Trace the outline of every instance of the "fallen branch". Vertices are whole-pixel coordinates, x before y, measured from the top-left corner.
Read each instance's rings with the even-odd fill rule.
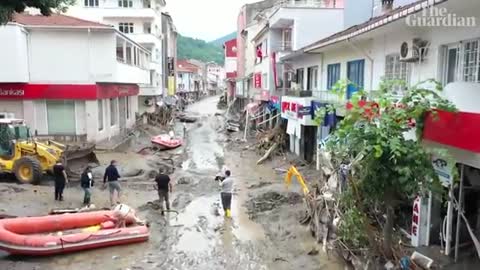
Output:
[[[276,141],[265,154],[264,156],[257,161],[257,165],[261,164],[262,163],[269,158],[272,153],[273,152],[274,152],[279,145],[278,141],[277,143]]]

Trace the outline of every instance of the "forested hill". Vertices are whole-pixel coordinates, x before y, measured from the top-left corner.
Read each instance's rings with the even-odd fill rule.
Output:
[[[200,39],[196,39],[179,35],[177,41],[177,54],[178,59],[194,59],[199,60],[204,62],[208,62],[213,61],[221,65],[225,64],[224,63],[224,53],[223,46],[218,45],[211,43],[205,41]]]

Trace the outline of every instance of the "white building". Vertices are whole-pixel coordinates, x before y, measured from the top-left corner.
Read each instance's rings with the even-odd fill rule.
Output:
[[[164,26],[162,22],[162,11],[166,4],[164,0],[77,0],[75,4],[68,9],[67,14],[72,16],[102,23],[113,26],[121,32],[125,34],[131,39],[140,44],[151,52],[151,58],[148,67],[150,71],[150,81],[140,86],[139,109],[141,113],[145,111],[151,111],[153,107],[144,104],[154,104],[155,98],[167,94],[167,82],[165,82],[165,56],[168,54],[162,40],[166,38],[163,30]],[[147,101],[152,99],[152,103]]]
[[[385,6],[375,6],[374,12],[356,12],[361,15],[372,14],[379,15],[359,23],[352,27],[310,44],[288,56],[281,59],[297,69],[316,66],[320,73],[315,83],[320,87],[313,90],[314,101],[309,109],[311,118],[315,109],[315,101],[319,104],[331,103],[334,97],[328,92],[338,80],[348,80],[354,83],[348,86],[347,93],[340,101],[348,101],[352,94],[362,88],[368,92],[377,90],[383,79],[403,79],[411,86],[428,79],[434,79],[442,83],[445,89],[443,95],[456,105],[459,112],[455,113],[440,111],[436,121],[427,116],[423,131],[423,140],[425,144],[447,149],[454,161],[452,165],[449,160],[445,165],[433,165],[448,190],[456,186],[450,168],[461,168],[461,175],[465,181],[464,202],[466,208],[475,210],[466,215],[478,238],[480,214],[476,210],[479,202],[480,172],[480,145],[477,140],[480,135],[480,112],[478,100],[480,100],[480,20],[479,16],[480,2],[467,0],[440,0],[436,1],[420,0],[392,1],[385,2]],[[448,208],[436,213],[427,209],[430,217],[422,216],[420,223],[428,219],[432,229],[429,239],[420,237],[430,233],[427,226],[412,231],[412,239],[423,239],[414,244],[426,245],[441,241],[447,255],[453,254],[454,237],[452,212],[453,208],[450,199]],[[298,119],[308,110],[301,110],[306,104],[287,96],[282,98],[282,114],[290,115],[288,129],[299,133],[302,144],[306,141],[311,141],[311,134],[304,133],[307,125]],[[346,10],[352,11],[350,4],[357,8],[370,6],[357,5],[360,0],[346,0]],[[438,229],[443,227],[442,234],[447,240],[438,239]],[[401,95],[405,89],[396,89],[397,94]],[[290,122],[295,123],[294,127],[290,127]],[[444,206],[436,205],[437,209]],[[453,195],[458,198],[458,192]]]
[[[257,15],[257,19],[261,25],[251,41],[255,44],[255,52],[249,52],[256,56],[253,79],[254,87],[261,92],[256,95],[264,99],[269,99],[269,94],[278,89],[283,88],[290,88],[290,85],[284,85],[285,78],[282,77],[283,72],[282,68],[286,68],[288,72],[293,73],[297,71],[287,66],[283,66],[279,64],[279,59],[293,51],[295,51],[317,40],[328,36],[343,29],[343,1],[313,0],[307,0],[303,1],[281,1],[271,8]],[[299,73],[298,78],[304,79],[307,74]],[[311,77],[318,73],[318,71],[312,70]],[[300,84],[297,88],[301,89],[306,86]],[[317,87],[315,84],[310,87]],[[268,94],[262,92],[269,92]]]
[[[33,132],[39,136],[51,136],[66,140],[99,141],[113,137],[130,128],[135,124],[135,115],[137,111],[137,98],[139,91],[139,84],[147,84],[150,79],[148,71],[150,52],[111,26],[61,15],[54,14],[48,17],[17,14],[12,22],[0,27],[0,39],[6,41],[0,44],[0,112],[5,116],[25,119]]]

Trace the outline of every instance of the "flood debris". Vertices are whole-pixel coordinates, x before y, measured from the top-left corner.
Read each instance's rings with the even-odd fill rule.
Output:
[[[295,192],[289,192],[285,194],[280,193],[275,191],[268,191],[260,195],[253,198],[246,203],[247,209],[248,209],[248,213],[251,218],[256,218],[257,214],[272,210],[281,206],[285,204],[291,204],[291,205],[300,203],[303,199],[301,195]]]
[[[279,126],[269,131],[258,133],[257,136],[257,143],[256,145],[257,153],[263,156],[257,161],[257,165],[261,164],[269,158],[278,153],[283,153],[283,148],[285,140],[285,134],[281,126]]]

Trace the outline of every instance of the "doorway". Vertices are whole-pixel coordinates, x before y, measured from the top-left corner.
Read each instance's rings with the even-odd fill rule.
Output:
[[[314,126],[302,126],[303,138],[303,157],[308,163],[313,162],[315,154],[317,138],[316,131],[316,127]]]

